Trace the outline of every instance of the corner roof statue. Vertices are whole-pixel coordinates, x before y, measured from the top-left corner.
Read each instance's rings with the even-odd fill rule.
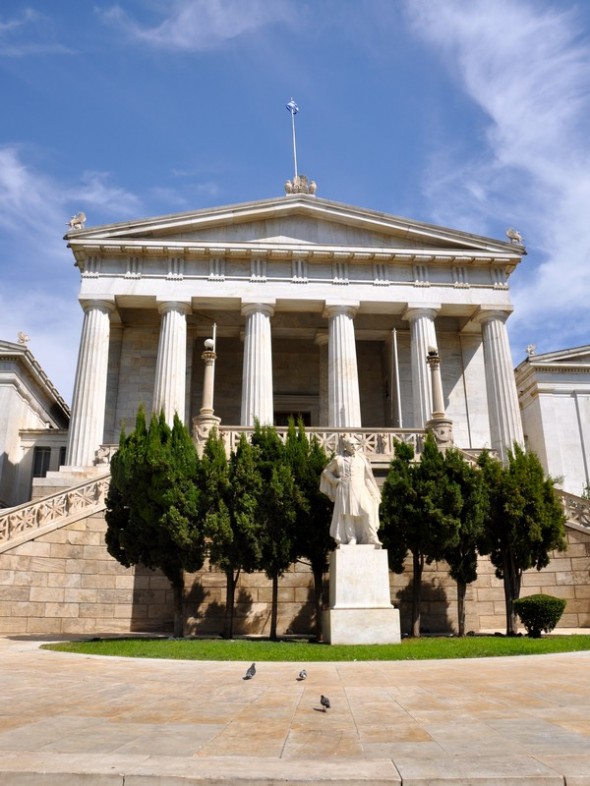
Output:
[[[75,230],[84,229],[85,225],[87,219],[85,213],[79,211],[76,215],[72,216],[68,223],[69,228]]]

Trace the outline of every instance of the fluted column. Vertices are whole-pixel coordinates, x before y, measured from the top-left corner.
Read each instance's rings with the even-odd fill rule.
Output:
[[[159,309],[161,320],[154,389],[152,411],[158,415],[163,410],[167,424],[172,426],[175,412],[182,421],[185,416],[187,335],[186,316],[190,311],[190,306],[185,303],[173,301],[161,303]]]
[[[261,425],[272,425],[274,417],[273,397],[271,328],[270,319],[274,313],[274,307],[268,303],[253,303],[242,305],[242,313],[246,318],[243,370],[242,393],[241,425],[252,426],[257,419]]]
[[[110,328],[109,314],[114,310],[114,302],[101,300],[83,302],[84,316],[73,396],[72,413],[68,437],[67,465],[75,467],[87,467],[94,465],[95,453],[103,439],[104,428]]]
[[[403,318],[409,321],[411,334],[411,361],[414,428],[423,428],[432,416],[433,407],[430,375],[426,361],[429,351],[438,349],[434,321],[440,308],[439,304],[431,304],[427,306],[409,306],[405,313]]]
[[[361,413],[354,322],[354,317],[358,309],[357,305],[327,305],[323,314],[329,317],[328,410],[328,426],[332,428],[350,427],[351,428],[361,428]]]
[[[318,425],[326,427],[329,422],[329,407],[328,403],[329,379],[329,337],[327,332],[321,332],[316,335],[315,342],[319,348],[319,402]]]
[[[508,336],[505,322],[509,315],[509,311],[482,308],[476,319],[481,323],[485,365],[485,369],[492,448],[497,451],[503,461],[507,459],[507,449],[511,449],[514,442],[524,445],[524,439],[518,397]]]

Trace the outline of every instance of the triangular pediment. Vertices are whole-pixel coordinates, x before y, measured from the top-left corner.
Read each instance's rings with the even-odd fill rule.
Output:
[[[525,252],[522,246],[330,201],[307,195],[291,195],[281,198],[252,202],[72,231],[66,237],[72,247],[92,242],[138,245],[202,245],[221,244],[264,248],[269,245],[292,246],[312,244],[324,248],[352,248],[373,251],[394,249],[416,253],[434,251],[485,254],[510,258],[516,263]]]
[[[578,366],[588,366],[590,370],[590,345],[583,345],[583,346],[530,356],[528,360],[537,367],[561,365],[566,366],[574,364]]]

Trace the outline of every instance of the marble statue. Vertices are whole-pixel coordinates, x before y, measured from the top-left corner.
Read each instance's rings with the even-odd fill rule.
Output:
[[[86,219],[86,215],[82,212],[78,212],[76,215],[72,216],[68,223],[69,228],[74,230],[83,229],[85,225]]]
[[[382,546],[377,533],[379,526],[379,508],[381,497],[370,463],[363,453],[356,451],[354,444],[345,438],[341,440],[341,452],[335,456],[322,473],[319,489],[335,503],[330,530],[330,534],[338,545],[371,544],[378,548]]]

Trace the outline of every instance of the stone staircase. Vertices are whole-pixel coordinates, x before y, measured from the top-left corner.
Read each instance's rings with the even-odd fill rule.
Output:
[[[110,473],[106,472],[98,476],[41,498],[9,509],[0,514],[0,553],[39,536],[70,524],[104,509],[106,495],[110,481]]]

